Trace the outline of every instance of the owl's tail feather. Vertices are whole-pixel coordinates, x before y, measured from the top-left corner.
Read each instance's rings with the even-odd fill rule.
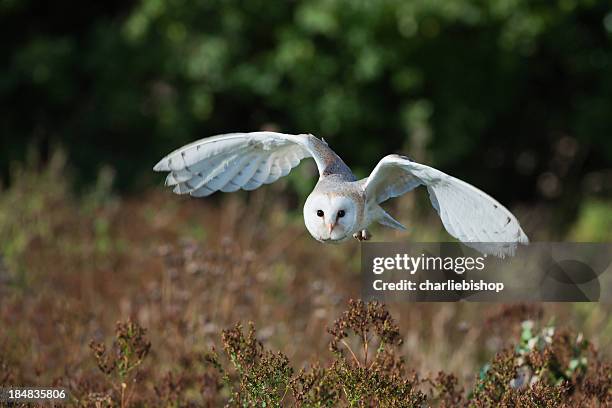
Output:
[[[379,210],[381,215],[376,221],[382,225],[395,229],[403,231],[407,230],[407,228],[399,222],[396,220],[380,207],[379,206]]]

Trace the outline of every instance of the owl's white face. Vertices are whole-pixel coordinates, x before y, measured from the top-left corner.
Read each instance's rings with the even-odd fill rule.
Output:
[[[320,242],[333,243],[341,242],[351,237],[357,228],[357,206],[351,197],[334,194],[323,194],[313,193],[307,199],[304,208],[304,219],[306,227],[312,236]]]

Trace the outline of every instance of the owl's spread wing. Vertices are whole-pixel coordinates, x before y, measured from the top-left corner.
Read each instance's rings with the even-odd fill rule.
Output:
[[[273,132],[253,132],[225,134],[199,140],[176,150],[165,157],[155,165],[154,170],[169,172],[165,185],[174,186],[173,191],[178,194],[188,194],[198,197],[207,196],[217,191],[230,192],[241,189],[253,190],[264,184],[269,184],[288,174],[292,168],[296,167],[303,158],[310,157],[314,159],[321,174],[335,165],[338,158],[325,143],[311,135],[292,135]]]
[[[405,157],[397,155],[388,155],[380,161],[367,179],[364,186],[367,199],[380,203],[390,198],[399,196],[421,185],[426,186],[433,206],[437,211],[446,229],[452,236],[465,243],[528,243],[528,239],[515,216],[496,200],[474,186],[431,167],[417,163]],[[517,245],[473,245],[474,248],[486,253],[502,256],[513,253]]]

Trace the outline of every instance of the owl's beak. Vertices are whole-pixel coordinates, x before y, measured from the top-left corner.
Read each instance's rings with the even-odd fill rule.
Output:
[[[327,224],[329,233],[331,236],[331,233],[336,224],[337,223],[329,223],[331,224]]]

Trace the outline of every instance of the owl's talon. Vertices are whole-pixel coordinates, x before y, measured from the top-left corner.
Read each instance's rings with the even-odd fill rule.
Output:
[[[357,240],[361,242],[362,241],[366,241],[371,239],[372,235],[365,229],[353,234],[353,237]]]

